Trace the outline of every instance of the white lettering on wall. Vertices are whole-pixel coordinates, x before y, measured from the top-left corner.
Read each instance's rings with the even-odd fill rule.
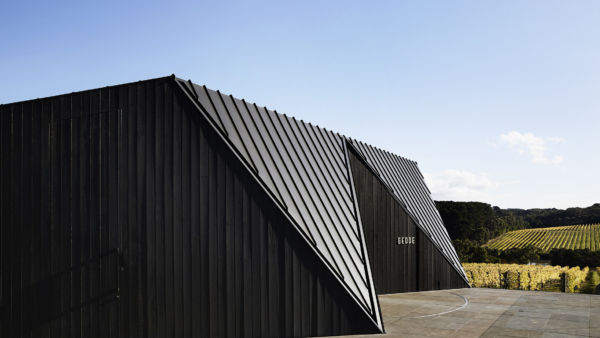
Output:
[[[404,245],[415,244],[415,238],[414,236],[402,237],[402,236],[397,238],[397,244],[400,245]]]

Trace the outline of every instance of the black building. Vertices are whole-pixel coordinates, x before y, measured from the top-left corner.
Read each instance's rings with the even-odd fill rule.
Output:
[[[0,337],[130,337],[311,336],[382,332],[383,326],[376,294],[464,287],[468,285],[457,256],[416,163],[336,133],[172,76],[0,106],[0,213],[1,277],[0,298],[1,324]]]

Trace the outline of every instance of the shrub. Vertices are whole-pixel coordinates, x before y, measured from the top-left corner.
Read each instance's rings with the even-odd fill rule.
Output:
[[[572,293],[580,289],[582,285],[585,281],[589,271],[588,267],[581,269],[578,267],[574,267],[569,269],[565,272],[565,292],[569,292]]]
[[[561,282],[561,276],[569,267],[508,264],[465,263],[463,266],[472,287],[503,288],[529,290],[555,290],[560,288]],[[575,270],[580,270],[573,268],[571,273],[575,276]]]

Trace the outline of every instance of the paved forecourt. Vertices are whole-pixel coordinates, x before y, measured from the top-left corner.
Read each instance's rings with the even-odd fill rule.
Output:
[[[573,294],[535,291],[472,288],[384,295],[379,296],[386,331],[386,335],[351,336],[354,337],[509,337],[600,337],[600,295]]]

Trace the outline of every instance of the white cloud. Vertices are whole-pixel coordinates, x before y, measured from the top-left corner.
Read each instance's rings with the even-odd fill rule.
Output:
[[[484,174],[477,174],[467,171],[461,170],[449,169],[441,172],[433,174],[425,173],[424,175],[426,183],[433,195],[434,199],[439,200],[450,200],[477,201],[486,200],[488,196],[488,192],[499,185]]]
[[[565,141],[563,138],[557,137],[542,138],[536,136],[532,133],[521,133],[517,131],[512,131],[505,134],[501,134],[500,137],[501,142],[507,144],[512,148],[517,150],[521,154],[529,154],[533,162],[547,164],[557,164],[563,161],[563,157],[559,155],[556,155],[550,158],[546,155],[548,145],[562,143]]]

